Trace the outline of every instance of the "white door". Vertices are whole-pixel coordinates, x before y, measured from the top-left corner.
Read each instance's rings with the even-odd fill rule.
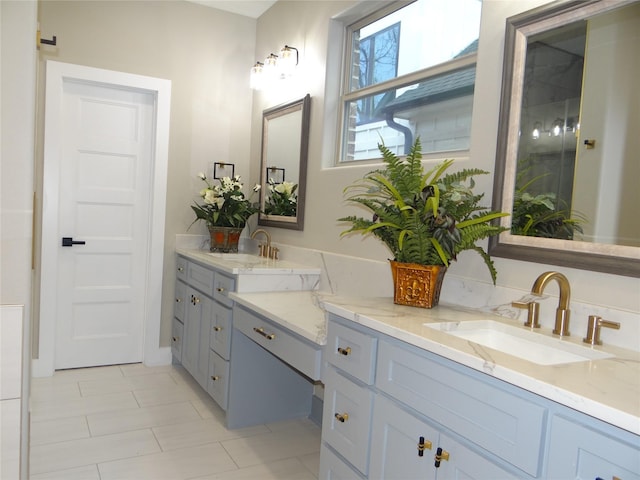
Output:
[[[54,120],[47,109],[45,137],[53,134],[48,127],[55,121],[55,141],[45,140],[45,195],[43,213],[43,262],[41,319],[53,313],[51,331],[55,338],[54,353],[54,369],[58,369],[138,362],[142,361],[145,347],[145,319],[149,314],[148,307],[150,275],[152,268],[150,261],[153,215],[159,212],[154,207],[153,185],[155,164],[157,101],[156,92],[122,84],[60,75],[59,92],[50,92],[47,83],[47,95],[59,95]],[[57,198],[46,198],[47,173],[57,175]],[[48,167],[46,159],[55,157],[55,168]],[[55,261],[46,258],[46,250],[55,255]],[[55,266],[46,270],[45,278],[45,263]]]

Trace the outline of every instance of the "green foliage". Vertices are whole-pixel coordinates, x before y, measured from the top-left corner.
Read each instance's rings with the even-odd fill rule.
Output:
[[[338,220],[352,224],[342,235],[353,233],[370,234],[381,240],[391,251],[396,261],[426,265],[448,265],[463,250],[474,250],[482,256],[495,284],[496,271],[487,253],[481,247],[475,246],[477,241],[498,234],[507,229],[492,224],[492,220],[507,215],[479,206],[484,194],[475,195],[472,190],[475,185],[472,176],[489,173],[478,169],[466,169],[453,173],[445,173],[454,160],[446,160],[425,173],[421,159],[421,147],[419,137],[405,159],[400,158],[383,145],[378,145],[386,167],[368,173],[360,180],[345,188],[345,197],[348,202],[362,206],[372,212],[372,217],[347,216]]]
[[[276,183],[271,179],[268,180],[268,196],[265,203],[264,213],[269,215],[288,216],[296,217],[297,212],[297,196],[296,191],[299,185],[291,182]]]
[[[553,192],[548,192],[535,195],[528,191],[531,186],[549,174],[544,174],[528,179],[530,169],[527,164],[524,160],[519,167],[515,187],[511,231],[512,235],[532,236],[546,238],[566,239],[571,240],[576,232],[583,233],[582,226],[587,220],[582,214],[564,207]]]
[[[244,227],[249,217],[259,211],[253,205],[250,199],[246,198],[242,191],[243,185],[239,176],[231,178],[225,177],[218,179],[219,184],[215,185],[210,182],[204,173],[197,175],[207,186],[198,193],[205,203],[199,204],[195,203],[191,207],[197,217],[192,224],[200,220],[205,221],[208,226],[235,227]],[[259,188],[258,184],[252,189],[255,193]]]

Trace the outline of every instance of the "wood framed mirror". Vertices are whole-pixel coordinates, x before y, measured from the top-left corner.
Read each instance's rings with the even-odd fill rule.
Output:
[[[304,98],[290,103],[265,110],[263,116],[261,163],[261,185],[259,225],[299,230],[303,230],[309,138],[310,110],[311,96],[307,94]]]
[[[640,217],[636,214],[640,201],[640,158],[640,90],[637,83],[640,73],[640,58],[637,53],[640,27],[640,0],[589,0],[555,2],[507,19],[502,93],[493,197],[493,208],[512,213],[500,221],[510,230],[490,239],[489,255],[636,277],[640,277]]]

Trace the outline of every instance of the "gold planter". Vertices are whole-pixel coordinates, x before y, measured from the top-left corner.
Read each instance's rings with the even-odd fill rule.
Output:
[[[211,241],[210,246],[210,252],[231,253],[237,253],[240,236],[244,227],[240,228],[228,227],[208,226]]]
[[[442,284],[447,268],[443,266],[427,266],[418,264],[390,261],[394,286],[394,304],[413,306],[425,308],[431,308],[438,305],[441,288]]]

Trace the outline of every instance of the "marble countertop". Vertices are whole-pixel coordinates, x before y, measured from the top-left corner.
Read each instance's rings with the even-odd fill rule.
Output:
[[[325,312],[329,312],[382,333],[467,366],[634,433],[640,435],[640,352],[608,346],[591,348],[611,354],[611,358],[553,365],[540,365],[423,325],[436,322],[462,322],[470,320],[493,320],[508,325],[521,327],[521,322],[485,312],[442,304],[432,310],[396,305],[391,298],[344,297],[313,291],[299,292],[231,294],[233,299],[281,325],[318,344],[326,344],[326,327]],[[561,340],[590,349],[582,341],[582,337],[575,335]],[[549,329],[542,328],[535,332],[555,338]]]
[[[193,249],[176,249],[176,253],[214,267],[227,273],[234,274],[268,275],[281,274],[285,275],[296,274],[301,274],[320,275],[321,269],[316,267],[312,267],[282,260],[275,260],[251,254],[239,253],[211,253],[205,250]]]
[[[294,292],[242,293],[230,293],[229,297],[237,303],[245,306],[278,324],[319,345],[326,345],[326,320],[325,313],[320,304],[321,298],[326,298],[325,294],[321,295],[316,291],[300,291]]]

